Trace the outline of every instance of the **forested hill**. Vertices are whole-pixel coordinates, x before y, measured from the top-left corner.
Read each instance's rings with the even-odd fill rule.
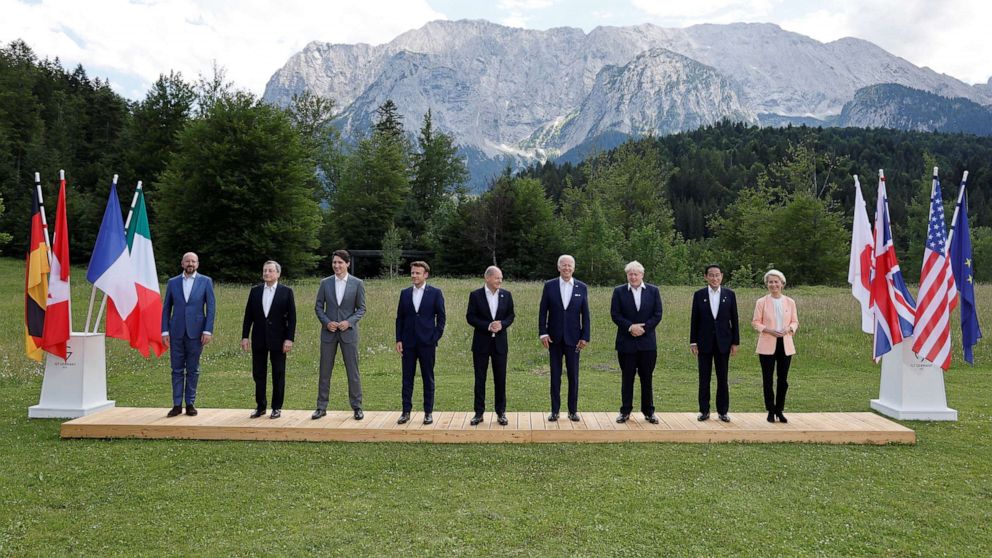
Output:
[[[928,194],[932,165],[927,162],[930,155],[939,167],[945,201],[952,203],[956,197],[962,172],[969,169],[969,218],[972,226],[992,226],[992,138],[960,134],[922,133],[883,129],[788,127],[782,128],[762,128],[740,124],[723,123],[689,132],[631,142],[629,146],[642,153],[654,150],[673,170],[665,187],[673,208],[675,228],[687,239],[701,239],[712,235],[706,219],[733,202],[742,189],[757,187],[760,176],[772,165],[798,156],[808,159],[808,175],[804,177],[817,192],[836,202],[846,215],[850,215],[854,200],[853,175],[858,174],[869,206],[874,207],[878,170],[884,168],[894,227],[904,225],[910,200],[919,193],[921,180],[925,181]],[[552,198],[558,199],[567,183],[581,187],[588,179],[589,163],[559,165],[553,162],[531,166],[520,175],[539,179]],[[614,156],[614,151],[603,155],[607,160]]]

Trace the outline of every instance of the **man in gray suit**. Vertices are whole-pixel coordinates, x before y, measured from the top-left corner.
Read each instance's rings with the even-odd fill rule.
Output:
[[[348,379],[349,401],[354,413],[355,420],[362,420],[364,416],[362,409],[362,391],[358,365],[359,322],[366,312],[364,283],[348,273],[351,257],[347,250],[336,250],[332,259],[333,276],[323,279],[318,290],[315,307],[316,315],[322,325],[317,406],[311,418],[315,420],[325,416],[329,397],[330,382],[338,347],[340,345]]]

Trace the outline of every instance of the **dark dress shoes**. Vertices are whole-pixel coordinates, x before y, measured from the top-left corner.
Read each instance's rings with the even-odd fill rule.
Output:
[[[363,420],[364,416],[362,409],[355,409],[354,412],[354,419],[357,421]]]
[[[616,421],[618,423],[623,423],[627,422],[629,418],[629,414],[626,414],[622,413],[617,416]]]
[[[552,422],[556,422],[559,418],[559,413],[552,412],[548,417],[548,421]]]
[[[508,420],[505,414],[499,414],[497,418],[497,420],[498,424],[504,426],[508,425]]]
[[[646,415],[645,418],[649,423],[654,424],[659,424],[659,419],[653,414],[649,414],[651,415]]]
[[[728,414],[719,414],[719,420],[723,422],[730,422],[730,418]]]
[[[768,412],[767,416],[767,420],[768,422],[773,423],[775,422],[775,413],[773,412]]]
[[[470,421],[470,426],[475,426],[483,422],[483,416],[479,414],[475,414]]]
[[[397,424],[403,424],[407,423],[410,419],[410,414],[408,413],[402,413],[397,421]]]
[[[783,423],[787,423],[788,421],[784,415],[780,412],[777,412],[775,416],[777,417],[779,421]]]
[[[193,405],[189,404],[186,407],[186,414],[189,416],[196,416],[198,413],[197,409],[193,406]]]
[[[575,422],[580,421],[580,417],[579,417],[578,413],[569,413],[568,416],[569,420]]]
[[[423,421],[423,424],[428,425],[433,423],[433,419],[432,414],[427,414],[426,413]]]
[[[258,418],[264,415],[265,415],[265,409],[255,409],[249,416],[249,418],[253,419]]]
[[[709,419],[710,417],[710,413],[708,412],[701,412],[697,417],[698,422],[699,421],[705,421]]]
[[[180,415],[182,412],[182,407],[178,405],[174,406],[173,406],[171,410],[167,413],[167,417],[174,417]]]
[[[270,419],[277,419],[281,417],[281,410],[277,409],[275,409],[271,412]]]
[[[316,420],[326,416],[326,410],[322,409],[316,409],[313,413],[311,417],[312,420]]]

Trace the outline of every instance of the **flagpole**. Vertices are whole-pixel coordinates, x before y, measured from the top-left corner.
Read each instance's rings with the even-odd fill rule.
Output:
[[[88,309],[85,331],[90,331],[90,326],[93,306],[95,301],[96,291],[96,287],[94,283],[91,292],[91,296]],[[105,298],[101,304],[101,308],[96,321],[91,332],[92,333],[97,333],[99,320],[103,310],[102,306],[106,303]],[[118,175],[114,174],[112,181],[112,188],[117,186],[118,179]]]
[[[142,187],[142,182],[138,181],[136,189],[132,199],[127,218],[125,222],[124,230],[126,236],[128,226],[133,215],[135,205],[140,191]],[[99,324],[105,310],[107,297],[105,295],[102,300],[94,327],[94,333],[98,328]],[[116,185],[117,179],[117,175],[115,175],[114,182]]]
[[[49,239],[49,235],[45,210],[43,200],[40,177],[40,172],[35,172],[35,185],[37,192],[40,212],[42,223],[42,228],[44,232],[44,237],[49,266],[51,267],[52,262],[51,243]]]
[[[68,317],[70,336],[72,332],[72,314],[71,291],[71,276],[68,284],[70,287],[70,291],[67,302],[68,308]],[[62,185],[65,181],[65,173],[64,169],[60,169],[60,190]],[[60,262],[60,265],[64,265],[68,266],[71,264],[67,261],[68,262]],[[67,207],[66,209],[66,216],[67,214]]]
[[[958,218],[959,211],[963,194],[964,193],[969,171],[964,171],[959,189],[959,194],[952,219],[950,228],[947,239],[947,247],[945,251],[945,256],[949,252],[952,238],[954,234],[955,228]]]

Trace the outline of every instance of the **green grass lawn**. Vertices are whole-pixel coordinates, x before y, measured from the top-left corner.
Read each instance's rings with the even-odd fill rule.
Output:
[[[38,402],[43,368],[23,355],[23,263],[7,259],[0,262],[0,555],[389,555],[792,556],[796,555],[985,556],[992,554],[992,404],[990,400],[990,341],[977,345],[975,368],[962,364],[956,329],[954,365],[945,377],[949,405],[959,411],[958,423],[907,422],[919,435],[916,446],[844,446],[773,444],[682,444],[435,445],[412,443],[299,443],[142,440],[59,440],[59,420],[28,420],[26,408]],[[800,323],[786,412],[865,411],[878,392],[879,368],[870,360],[870,337],[859,332],[858,307],[845,288],[804,287],[786,290],[797,301]],[[254,403],[249,358],[238,346],[247,285],[219,285],[215,340],[204,352],[197,406],[252,409]],[[393,323],[398,294],[408,281],[368,280],[368,312],[361,324],[361,363],[366,411],[400,409],[400,361],[393,349]],[[540,284],[506,282],[517,304],[508,375],[508,411],[548,411],[547,359],[536,338]],[[662,287],[665,308],[654,384],[658,411],[695,411],[696,364],[687,347],[690,287]],[[447,301],[448,326],[438,352],[436,410],[472,409],[471,331],[463,319],[468,292],[482,281],[438,279]],[[610,288],[592,288],[592,345],[582,354],[580,411],[618,410],[620,388],[609,311]],[[120,406],[171,406],[170,372],[167,358],[145,361],[122,341],[107,340],[108,396]],[[285,409],[313,409],[317,393],[318,324],[312,310],[318,279],[293,282],[299,307],[297,343],[289,358]],[[749,320],[759,289],[738,289],[743,329],[742,352],[731,361],[731,412],[763,412],[759,367]],[[90,292],[82,270],[74,270],[74,320],[82,325]],[[348,409],[346,375],[338,368],[331,383],[331,409]],[[979,287],[979,305],[992,293],[992,287]],[[422,392],[417,380],[413,409],[420,408]]]

